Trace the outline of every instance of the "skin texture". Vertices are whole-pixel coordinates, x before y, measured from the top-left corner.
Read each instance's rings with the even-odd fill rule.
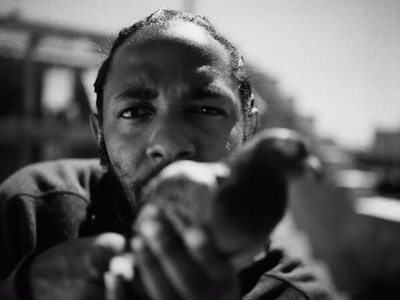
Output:
[[[126,41],[115,54],[104,90],[103,117],[102,123],[95,115],[90,119],[96,136],[102,135],[109,159],[110,170],[115,176],[126,199],[132,205],[132,210],[136,210],[139,204],[138,197],[141,187],[161,168],[167,164],[180,159],[208,162],[219,160],[239,150],[243,145],[245,129],[237,84],[231,75],[229,56],[225,49],[197,25],[179,22],[165,29],[145,28]],[[202,228],[188,228],[178,234],[162,211],[152,205],[139,212],[146,220],[130,243],[135,256],[146,293],[154,300],[163,299],[239,299],[239,289],[236,276],[226,257],[220,253],[206,230]],[[105,294],[104,287],[100,284],[104,267],[86,268],[88,259],[94,252],[101,266],[107,265],[110,258],[109,253],[117,254],[122,252],[119,241],[114,238],[107,246],[114,251],[95,251],[100,247],[96,239],[82,239],[59,245],[36,258],[31,268],[34,299],[51,283],[52,292],[44,296],[39,299],[103,299]],[[252,110],[252,130],[258,123],[256,110]],[[93,288],[93,281],[96,286],[96,296],[87,292]],[[68,298],[68,291],[74,288],[74,296]],[[71,270],[71,259],[79,268]],[[54,267],[54,260],[61,262]],[[103,243],[107,236],[101,235]]]
[[[118,50],[114,58],[104,92],[103,115],[103,135],[112,171],[120,181],[129,202],[135,205],[136,189],[146,183],[154,170],[158,170],[166,164],[177,159],[188,159],[207,162],[217,160],[236,151],[243,146],[244,126],[241,105],[236,84],[230,75],[229,57],[222,45],[210,37],[200,27],[190,24],[181,24],[166,30],[146,29],[133,37]]]

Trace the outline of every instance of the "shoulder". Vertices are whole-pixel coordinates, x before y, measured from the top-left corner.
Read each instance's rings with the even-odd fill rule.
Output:
[[[252,265],[241,273],[242,285],[244,289],[243,292],[246,296],[243,299],[265,299],[270,297],[274,299],[299,299],[328,300],[332,299],[330,292],[327,287],[314,273],[309,267],[305,265],[301,259],[295,258],[290,256],[283,250],[279,248],[269,250],[267,255],[257,261]]]
[[[41,197],[46,194],[63,192],[75,194],[84,198],[89,199],[91,190],[105,173],[100,166],[98,159],[65,159],[59,160],[42,162],[29,165],[17,171],[2,183],[0,187],[0,197],[2,201],[19,196]]]
[[[67,239],[78,237],[87,219],[87,211],[92,202],[90,193],[96,193],[103,173],[97,160],[75,160],[70,159],[38,163],[27,166],[17,171],[2,183],[0,187],[0,280],[10,273],[21,258],[34,249],[45,249]]]

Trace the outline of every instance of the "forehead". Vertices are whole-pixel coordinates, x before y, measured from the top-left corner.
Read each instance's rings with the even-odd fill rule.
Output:
[[[145,71],[162,77],[164,74],[171,76],[175,72],[186,76],[190,73],[202,71],[202,73],[232,79],[231,72],[231,66],[229,54],[222,44],[213,38],[206,30],[199,26],[188,22],[176,22],[164,28],[156,27],[150,27],[142,29],[127,39],[115,53],[111,66],[111,73],[125,69],[134,69],[136,72]]]

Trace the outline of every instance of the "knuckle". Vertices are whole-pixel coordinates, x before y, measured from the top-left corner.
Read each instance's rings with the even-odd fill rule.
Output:
[[[123,248],[125,243],[125,239],[120,235],[116,233],[104,233],[95,238],[94,243],[93,243],[95,247],[105,249],[112,249],[118,251],[118,250]]]

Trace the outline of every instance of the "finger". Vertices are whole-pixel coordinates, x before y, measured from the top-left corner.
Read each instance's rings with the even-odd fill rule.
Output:
[[[229,261],[229,258],[218,249],[217,248],[210,234],[208,234],[205,230],[198,228],[190,228],[184,232],[184,240],[189,250],[197,262],[199,266],[201,266],[205,273],[216,283],[221,283],[231,281],[235,276],[234,270]]]
[[[145,244],[141,238],[137,237],[132,240],[131,246],[135,254],[135,261],[140,273],[141,281],[150,298],[153,300],[171,299],[175,299],[179,300],[180,298],[173,287],[170,284],[163,270],[155,257],[150,250]]]
[[[93,250],[91,252],[91,261],[93,265],[100,272],[106,272],[109,268],[109,263],[111,258],[123,252],[124,250],[125,241],[124,237],[118,234],[114,233],[107,233],[99,236],[94,240]]]
[[[166,219],[158,208],[146,208],[144,221],[139,225],[140,234],[151,252],[157,259],[165,274],[179,294],[186,299],[207,299],[208,288],[213,284],[187,250],[182,240],[172,226]]]
[[[211,235],[203,229],[199,228],[190,228],[184,233],[184,238],[188,247],[195,258],[199,266],[202,266],[203,270],[211,280],[215,295],[217,295],[217,299],[239,299],[240,292],[239,285],[239,281],[235,271],[231,264],[228,256],[217,249],[217,247]]]

